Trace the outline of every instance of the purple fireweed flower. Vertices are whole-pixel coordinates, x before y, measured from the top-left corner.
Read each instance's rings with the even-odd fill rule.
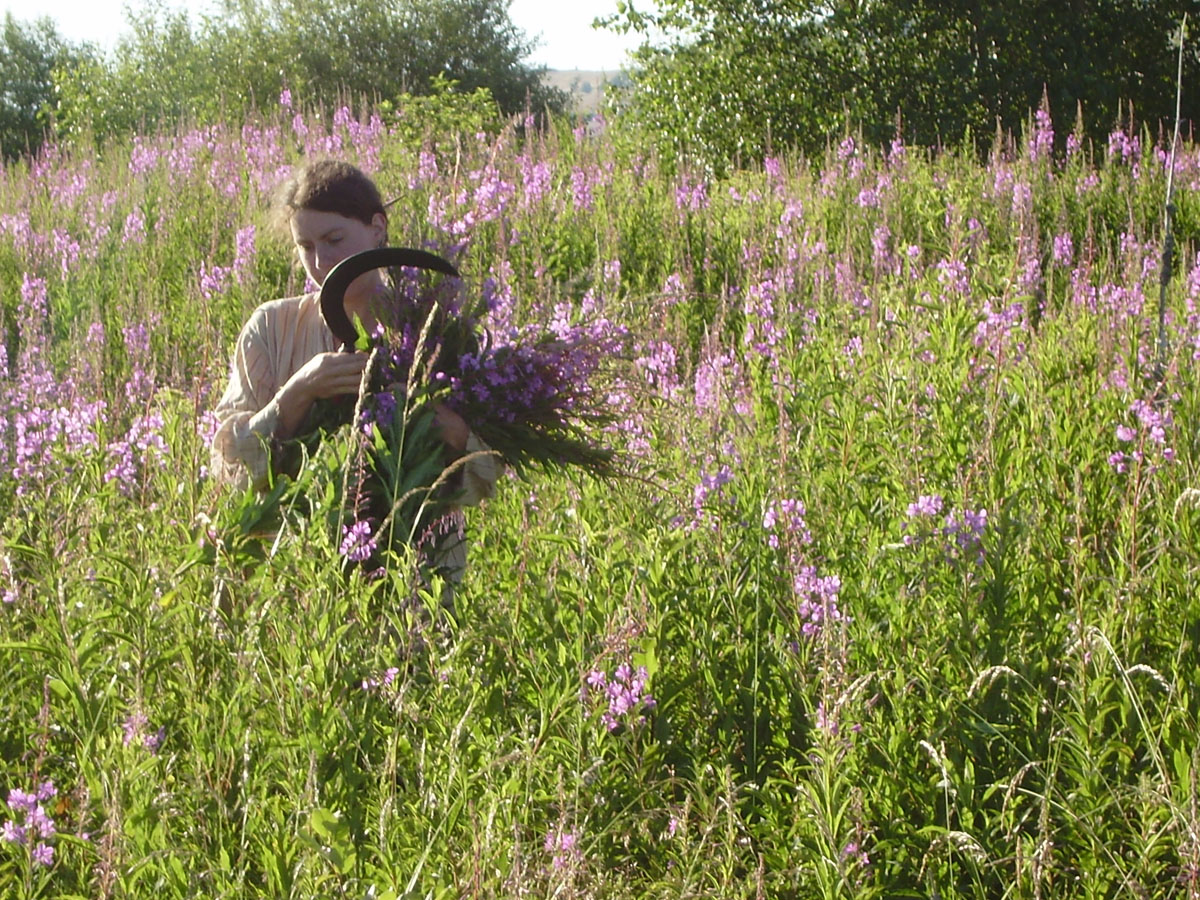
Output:
[[[232,273],[235,281],[239,284],[244,284],[253,268],[256,251],[256,227],[252,224],[239,230],[236,235],[235,242],[235,256],[232,268]]]
[[[803,502],[795,499],[783,499],[768,504],[763,516],[762,525],[769,533],[768,544],[772,549],[778,549],[781,545],[781,537],[789,544],[812,544],[812,534],[806,523],[806,508]]]
[[[127,244],[143,244],[145,237],[145,220],[140,208],[136,207],[128,213],[125,220],[122,235],[122,243]]]
[[[155,391],[155,376],[145,368],[148,364],[153,370],[153,360],[150,347],[150,333],[145,323],[123,328],[124,341],[131,369],[130,376],[124,385],[125,396],[132,408],[137,409],[144,408]],[[144,428],[153,423],[143,423],[140,427]],[[156,427],[161,427],[161,416]]]
[[[944,503],[943,497],[939,495],[920,495],[917,501],[910,504],[907,509],[909,519],[920,517],[934,517],[941,513]]]
[[[843,849],[842,854],[843,859],[852,860],[862,867],[865,868],[869,867],[871,862],[870,858],[866,851],[861,849],[859,843],[855,841],[849,841]]]
[[[343,540],[339,552],[352,562],[362,562],[369,558],[375,551],[377,547],[376,538],[372,536],[372,526],[368,520],[360,520],[350,525],[343,525]]]
[[[910,277],[916,279],[920,274],[921,266],[919,265],[923,251],[919,245],[913,244],[908,244],[905,249],[905,257],[908,262]]]
[[[512,265],[508,260],[503,260],[493,268],[489,276],[483,283],[481,290],[492,331],[501,336],[501,340],[509,340],[515,336],[513,318],[516,302],[516,296],[513,288],[514,272]]]
[[[527,154],[519,158],[521,163],[523,191],[519,206],[524,210],[533,206],[550,193],[552,186],[553,166],[550,161],[544,160],[535,162]]]
[[[148,139],[136,134],[133,139],[133,145],[130,156],[129,167],[130,174],[134,176],[141,176],[153,169],[157,164],[160,154],[157,147],[147,143]]]
[[[566,830],[561,824],[554,829],[548,832],[544,840],[544,850],[552,855],[551,862],[554,869],[561,869],[582,857],[578,847],[578,836],[576,832]]]
[[[980,564],[983,560],[982,543],[988,520],[987,509],[972,510],[968,508],[946,512],[940,528],[931,521],[941,514],[945,506],[943,499],[940,495],[924,495],[908,507],[908,519],[902,523],[901,529],[905,532],[902,541],[905,546],[917,546],[932,538],[945,540],[948,558],[956,560],[969,552],[975,554],[975,561]]]
[[[577,166],[572,169],[571,176],[573,203],[575,209],[591,212],[594,204],[591,179],[587,171]]]
[[[1110,133],[1107,148],[1107,158],[1110,163],[1118,161],[1126,163],[1136,159],[1140,154],[1140,141],[1138,137],[1130,135],[1119,129]]]
[[[389,667],[377,677],[369,677],[363,680],[361,685],[363,690],[367,691],[389,686],[393,684],[400,671],[398,667]]]
[[[899,275],[901,262],[891,248],[892,233],[886,225],[882,224],[875,228],[872,236],[873,262],[877,274]]]
[[[123,440],[114,441],[108,445],[107,453],[110,463],[104,477],[104,483],[116,481],[120,490],[127,495],[137,484],[138,477],[146,463],[160,460],[169,455],[169,449],[161,433],[164,423],[160,413],[153,413],[135,418]]]
[[[1067,267],[1072,266],[1074,255],[1074,247],[1072,235],[1068,232],[1065,232],[1056,236],[1053,241],[1053,260],[1056,265]]]
[[[677,372],[677,361],[674,345],[666,341],[651,341],[644,347],[644,354],[635,360],[635,364],[652,389],[664,399],[672,399],[680,393],[682,388]]]
[[[1116,438],[1119,442],[1137,445],[1130,452],[1116,451],[1109,456],[1108,461],[1118,474],[1126,472],[1130,462],[1141,462],[1149,457],[1152,472],[1158,469],[1159,461],[1170,464],[1177,460],[1176,450],[1167,444],[1169,432],[1173,427],[1173,415],[1169,406],[1169,401],[1178,398],[1172,397],[1154,403],[1141,399],[1135,399],[1128,407],[1137,420],[1137,428],[1121,423],[1116,426]]]
[[[706,507],[710,505],[714,499],[721,499],[724,493],[723,489],[726,484],[733,480],[733,473],[728,465],[722,465],[714,472],[702,472],[699,483],[693,487],[693,504],[694,518],[692,528],[703,521]]]
[[[817,636],[827,622],[842,621],[844,617],[837,604],[841,586],[841,578],[835,575],[825,576],[819,575],[815,565],[796,565],[793,574],[793,592],[798,601],[797,611],[801,621],[801,632],[806,637],[812,638]]]
[[[767,278],[750,285],[747,291],[744,306],[746,321],[743,343],[758,354],[769,359],[775,358],[777,350],[784,340],[784,332],[776,312],[776,303],[778,286],[773,279]]]
[[[687,290],[682,278],[676,271],[667,277],[662,286],[661,291],[663,305],[668,308],[673,307],[685,301],[687,297]],[[1196,279],[1200,284],[1200,274]],[[1200,272],[1199,265],[1196,272]]]
[[[993,309],[991,299],[984,303],[984,311],[986,318],[977,325],[973,342],[975,346],[984,350],[995,360],[1018,360],[1024,358],[1026,343],[1019,338],[1026,333],[1025,307],[1023,303],[1015,302],[1000,309]],[[975,369],[977,373],[981,367],[977,365]]]
[[[141,746],[152,754],[156,754],[165,738],[165,725],[153,732],[146,731],[149,721],[146,715],[140,710],[136,710],[125,719],[122,725],[124,746]]]
[[[614,258],[604,263],[603,273],[605,288],[617,291],[620,287],[621,263],[619,258]]]
[[[279,98],[279,105],[284,108],[290,110],[292,107],[292,95],[290,89],[285,87],[281,92]]]
[[[199,283],[201,293],[205,299],[211,300],[216,296],[222,294],[228,289],[232,268],[218,265],[208,266],[205,261],[201,261]]]
[[[161,726],[152,734],[145,734],[143,737],[143,744],[148,751],[152,754],[157,754],[165,737],[165,726]]]
[[[40,326],[44,328],[50,320],[49,315],[49,302],[47,284],[46,279],[32,276],[27,272],[22,275],[22,285],[20,290],[18,310],[19,320],[29,324],[33,327]],[[23,334],[23,344],[33,344],[32,335],[27,336]]]
[[[1099,173],[1093,170],[1088,172],[1076,185],[1076,194],[1081,197],[1098,187],[1100,183],[1100,178]]]
[[[1031,241],[1023,241],[1019,254],[1021,266],[1017,284],[1017,293],[1025,295],[1032,295],[1037,294],[1043,282],[1043,278],[1040,260],[1035,243]]]
[[[498,170],[490,165],[483,169],[469,173],[469,179],[478,183],[471,194],[475,212],[475,222],[479,224],[496,220],[503,215],[515,193],[515,186],[501,178]]]
[[[962,260],[942,259],[936,265],[938,281],[948,292],[962,296],[967,296],[970,291],[970,284],[966,265]]]
[[[1011,169],[1002,162],[998,162],[992,172],[992,179],[990,188],[985,195],[997,202],[1006,197],[1011,197],[1012,190],[1015,178]],[[946,223],[948,228],[950,224],[950,216],[948,211]]]
[[[0,841],[23,846],[35,840],[40,841],[31,853],[35,865],[49,866],[53,859],[53,847],[43,842],[52,838],[57,834],[56,825],[43,804],[58,794],[52,781],[45,781],[35,791],[29,792],[16,788],[9,790],[7,803],[14,816],[0,828]]]
[[[36,834],[44,838],[51,838],[57,833],[55,824],[43,807],[40,803],[27,813],[26,825],[30,834]]]
[[[878,208],[880,204],[878,192],[872,188],[865,188],[861,190],[856,199],[856,203],[859,207],[864,208],[873,209]]]
[[[611,676],[600,670],[592,670],[585,677],[580,699],[591,702],[600,712],[600,721],[610,733],[625,725],[642,724],[645,720],[644,713],[656,706],[656,701],[646,690],[648,674],[644,665],[636,668],[623,661],[614,670]]]
[[[738,414],[746,414],[749,410],[749,403],[746,397],[746,385],[741,366],[737,359],[730,353],[707,351],[696,366],[694,380],[695,407],[698,412],[715,413],[721,411],[728,393],[735,391],[739,392],[734,405]]]
[[[982,543],[988,520],[987,509],[982,508],[977,511],[963,509],[958,515],[950,514],[946,516],[943,535],[953,541],[951,548],[954,555],[974,554],[974,562],[983,563]]]
[[[148,723],[147,717],[140,711],[136,711],[126,718],[122,725],[123,733],[123,742],[124,746],[128,746],[132,743],[140,741],[144,728]]]
[[[1011,212],[1014,217],[1027,217],[1032,214],[1033,204],[1033,195],[1032,188],[1026,181],[1020,180],[1015,182],[1012,189]]]
[[[837,261],[834,267],[835,290],[839,298],[845,303],[863,311],[868,310],[872,304],[864,289],[851,259],[845,258]]]
[[[832,736],[837,736],[839,730],[839,726],[836,715],[832,715],[827,712],[823,701],[819,701],[816,709],[814,712],[814,724],[817,729],[825,732]]]
[[[1034,128],[1027,141],[1027,150],[1029,161],[1034,162],[1043,159],[1048,159],[1052,153],[1055,134],[1049,112],[1043,105],[1034,114]]]
[[[363,433],[369,436],[373,431],[374,427],[378,426],[381,431],[386,432],[391,428],[398,403],[395,394],[389,391],[382,391],[372,395],[364,404],[361,415],[361,422]]]
[[[426,149],[422,149],[418,155],[418,167],[417,176],[420,182],[431,182],[437,178],[439,171],[436,155],[433,151]]]
[[[27,792],[18,788],[14,788],[9,791],[7,801],[7,805],[14,811],[27,813],[36,807],[38,801],[36,792]]]
[[[676,209],[682,212],[690,211],[694,212],[704,210],[709,207],[708,187],[705,181],[693,182],[685,176],[677,187],[675,195]]]

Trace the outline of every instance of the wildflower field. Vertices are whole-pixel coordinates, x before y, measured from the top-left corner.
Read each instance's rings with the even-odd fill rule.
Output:
[[[0,174],[0,897],[40,897],[1200,897],[1199,603],[1200,147],[1184,142],[1175,158],[1175,250],[1160,341],[1159,302],[1168,147],[1148,132],[1115,131],[1105,147],[1058,135],[1045,113],[986,152],[862,146],[853,135],[834,137],[824,158],[768,157],[722,180],[668,171],[612,131],[498,125],[477,134],[419,134],[399,116],[277,109],[239,129],[185,127],[88,152],[53,146]],[[606,432],[624,474],[612,480],[541,472],[502,478],[495,497],[467,514],[472,559],[451,611],[396,566],[374,579],[345,564],[343,534],[315,514],[271,532],[229,517],[254,507],[207,476],[209,437],[235,334],[255,304],[304,289],[289,247],[268,229],[268,193],[294,161],[326,152],[360,163],[392,198],[391,241],[448,254],[491,307],[491,328],[560,320],[623,335],[604,386],[620,420]]]

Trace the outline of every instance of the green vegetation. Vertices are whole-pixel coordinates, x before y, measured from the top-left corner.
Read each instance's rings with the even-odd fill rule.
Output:
[[[196,22],[186,13],[149,2],[130,16],[130,30],[107,55],[92,45],[72,46],[62,39],[48,20],[25,26],[8,19],[0,55],[0,73],[6,76],[0,111],[0,147],[7,159],[40,146],[44,130],[52,124],[55,135],[88,143],[150,130],[184,120],[200,125],[240,123],[252,111],[272,107],[286,89],[298,104],[335,109],[346,100],[395,103],[400,97],[436,93],[447,85],[468,96],[484,90],[501,113],[563,111],[566,96],[541,84],[541,71],[523,64],[532,43],[510,23],[505,0],[277,0],[224,0],[218,11]]]
[[[1200,83],[1200,46],[1194,37],[1200,11],[1198,0],[1036,3],[893,0],[818,2],[811,0],[657,0],[650,13],[638,2],[619,3],[610,25],[645,33],[656,27],[674,38],[661,48],[643,47],[633,74],[636,89],[626,101],[628,114],[665,155],[723,169],[787,147],[820,154],[830,134],[859,128],[868,144],[878,146],[898,132],[911,144],[953,146],[967,138],[986,148],[996,130],[1019,131],[1044,96],[1058,121],[1071,121],[1080,107],[1087,136],[1096,140],[1134,113],[1153,129],[1174,123],[1179,29],[1184,13],[1190,15],[1192,37],[1185,45],[1183,117],[1193,122],[1200,118],[1200,95],[1191,87]]]
[[[896,146],[884,155],[848,136],[822,156],[776,155],[719,180],[688,169],[672,175],[609,135],[515,129],[388,133],[369,112],[274,109],[236,126],[182,127],[109,144],[103,157],[63,146],[5,168],[0,194],[0,780],[0,893],[7,897],[1080,897],[1193,897],[1200,888],[1197,735],[1200,619],[1196,346],[1200,346],[1200,150],[1188,143],[1178,155],[1177,274],[1167,294],[1168,356],[1156,356],[1164,159],[1149,135],[1117,132],[1091,154],[1075,135],[1057,157],[1048,119],[980,164],[971,148],[934,153]],[[267,239],[265,198],[284,167],[323,151],[364,164],[393,198],[393,241],[456,250],[468,281],[514,322],[609,317],[635,338],[612,398],[624,419],[610,435],[632,474],[611,484],[564,476],[502,480],[496,498],[468,515],[473,561],[450,611],[413,580],[403,558],[374,580],[346,566],[328,513],[339,461],[323,455],[311,471],[313,515],[287,515],[281,531],[227,527],[240,499],[206,477],[210,417],[237,330],[256,303],[301,289],[287,249]]]

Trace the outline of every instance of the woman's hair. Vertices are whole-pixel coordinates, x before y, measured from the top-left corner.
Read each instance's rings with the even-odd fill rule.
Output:
[[[277,189],[275,200],[276,226],[290,238],[290,222],[293,214],[301,209],[335,213],[370,225],[376,213],[387,217],[381,194],[372,180],[359,169],[348,163],[326,157],[306,163],[294,171]]]

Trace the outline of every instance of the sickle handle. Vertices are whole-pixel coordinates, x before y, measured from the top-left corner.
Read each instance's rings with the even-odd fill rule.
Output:
[[[319,299],[322,316],[330,330],[343,344],[342,350],[353,351],[357,333],[344,308],[345,292],[355,278],[369,271],[385,267],[401,267],[425,269],[457,277],[460,273],[450,262],[434,254],[418,249],[398,247],[381,247],[357,253],[339,262],[328,274],[321,288]]]

